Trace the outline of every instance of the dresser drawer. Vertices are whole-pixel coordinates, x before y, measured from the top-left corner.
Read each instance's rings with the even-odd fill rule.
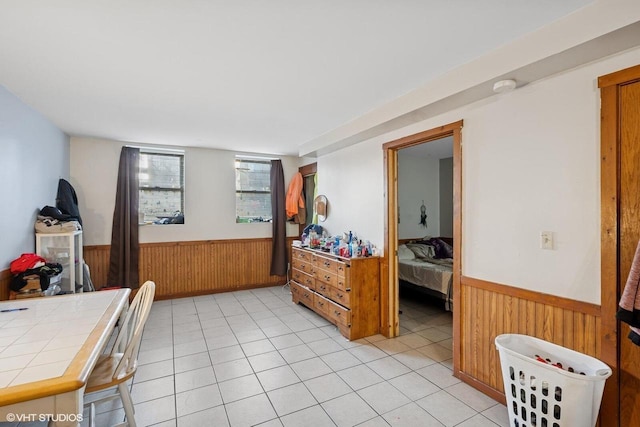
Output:
[[[331,298],[331,289],[333,289],[333,287],[325,282],[318,280],[315,283],[315,291],[329,298]]]
[[[330,286],[337,286],[337,281],[338,277],[337,274],[321,269],[315,269],[314,272],[314,276],[317,280],[316,281],[318,287],[320,281]]]
[[[330,294],[330,299],[343,306],[349,308],[350,306],[350,292],[334,287],[331,287]]]
[[[291,284],[290,282],[290,288],[292,296],[292,301],[297,304],[300,300],[300,296],[302,291],[301,285],[300,287],[297,283],[292,282]]]
[[[300,286],[300,290],[299,301],[300,302],[307,306],[311,308],[314,306],[314,292],[302,286]]]
[[[315,288],[315,280],[312,276],[301,271],[293,268],[292,273],[292,277],[294,281],[312,290],[316,289]]]
[[[292,267],[295,269],[311,274],[313,269],[313,264],[309,261],[302,260],[298,259],[293,259],[292,262]]]
[[[347,326],[351,325],[351,311],[339,305],[329,301],[328,311],[328,315],[330,319],[338,325]]]
[[[338,263],[336,260],[316,255],[313,261],[315,266],[320,269],[327,271],[331,273],[337,274]]]
[[[329,312],[329,307],[332,303],[327,299],[325,298],[321,295],[316,293],[313,297],[314,297],[313,305],[314,309],[317,313],[322,314],[326,316]]]
[[[292,256],[293,260],[297,259],[302,261],[311,262],[312,262],[312,257],[313,255],[311,253],[301,249],[293,248],[292,249]]]
[[[336,262],[336,271],[338,275],[343,277],[347,274],[349,267],[345,262],[337,261]]]
[[[346,291],[351,289],[350,279],[350,275],[348,270],[347,274],[343,276],[337,275],[336,281],[334,286],[342,291]]]

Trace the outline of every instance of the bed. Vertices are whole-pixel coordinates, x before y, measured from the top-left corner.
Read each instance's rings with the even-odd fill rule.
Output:
[[[398,276],[401,282],[405,282],[420,288],[424,292],[444,301],[445,309],[450,312],[453,307],[452,301],[453,265],[451,245],[441,238],[434,238],[426,240],[412,241],[398,245]]]

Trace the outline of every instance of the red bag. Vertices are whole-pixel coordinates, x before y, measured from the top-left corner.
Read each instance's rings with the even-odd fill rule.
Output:
[[[10,273],[16,275],[24,272],[27,270],[35,267],[38,262],[46,263],[45,259],[35,254],[31,253],[24,253],[18,258],[14,260],[10,263]]]

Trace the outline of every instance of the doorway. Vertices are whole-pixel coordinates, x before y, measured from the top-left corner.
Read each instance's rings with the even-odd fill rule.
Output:
[[[398,164],[399,150],[446,138],[451,136],[453,147],[453,239],[452,243],[453,253],[453,289],[452,293],[453,307],[453,356],[454,374],[458,373],[460,361],[459,354],[460,349],[457,337],[459,336],[460,314],[455,308],[460,306],[459,299],[459,293],[461,269],[461,255],[462,223],[461,213],[462,177],[462,157],[461,132],[463,121],[453,123],[383,144],[386,189],[385,196],[385,255],[381,262],[381,275],[382,279],[381,294],[381,333],[388,337],[398,336],[400,332],[399,316],[398,251]]]
[[[615,316],[622,291],[624,287],[640,237],[640,173],[638,169],[640,162],[640,65],[598,78],[601,91],[601,237],[601,321],[602,325],[601,344],[601,359],[613,368],[613,375],[607,382],[601,410],[601,419],[623,427],[636,425],[640,416],[640,368],[640,348],[627,339],[628,325],[617,322]]]

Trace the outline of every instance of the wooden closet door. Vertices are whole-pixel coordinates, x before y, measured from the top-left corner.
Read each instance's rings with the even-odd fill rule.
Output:
[[[637,245],[640,240],[640,82],[619,86],[619,124],[620,146],[620,226],[619,249],[620,253],[619,274],[619,288],[621,292],[625,284],[631,265]],[[628,325],[621,323],[619,327],[620,346],[619,351],[620,386],[620,426],[637,426],[640,421],[640,347],[632,343],[627,337],[629,329]]]

